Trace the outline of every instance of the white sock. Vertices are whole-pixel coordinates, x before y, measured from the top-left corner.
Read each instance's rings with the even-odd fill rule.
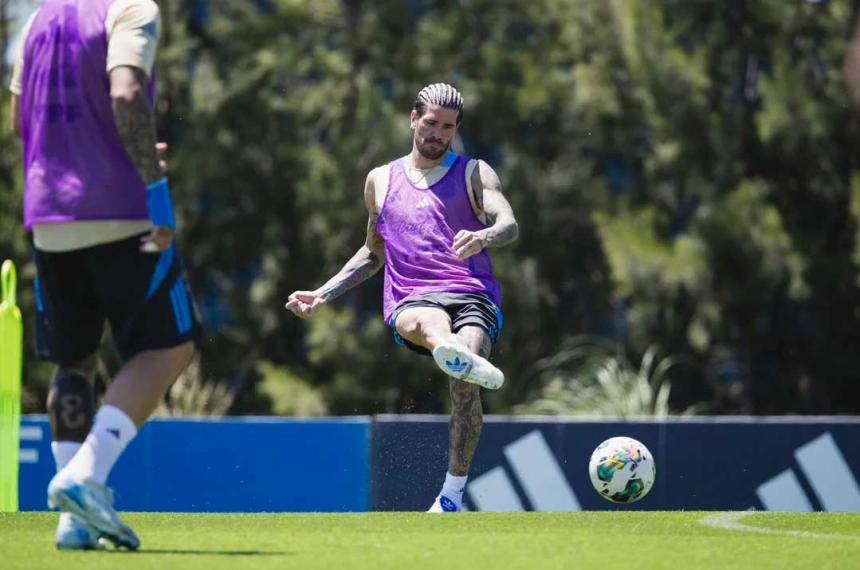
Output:
[[[65,474],[77,480],[91,479],[101,484],[105,484],[111,470],[128,443],[135,437],[137,430],[133,421],[120,409],[106,404],[96,414],[93,427],[80,449],[69,462],[64,470]]]
[[[65,467],[81,447],[83,443],[74,441],[52,441],[51,446],[52,452],[58,472]],[[73,519],[78,517],[66,511],[60,513],[60,526],[67,526],[71,521],[63,519]]]
[[[449,473],[446,473],[446,477],[440,495],[443,495],[455,502],[458,507],[462,507],[462,499],[468,477],[467,475],[463,476],[455,476]]]
[[[70,441],[52,441],[51,447],[57,470],[59,471],[66,466],[82,445],[82,442]]]

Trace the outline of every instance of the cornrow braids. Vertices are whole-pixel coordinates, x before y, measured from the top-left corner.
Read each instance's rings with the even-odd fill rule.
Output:
[[[457,124],[461,121],[463,114],[464,101],[462,96],[457,89],[448,84],[442,83],[434,83],[425,87],[419,92],[413,108],[417,113],[419,117],[425,113],[428,105],[437,105],[444,108],[452,109],[458,111]]]

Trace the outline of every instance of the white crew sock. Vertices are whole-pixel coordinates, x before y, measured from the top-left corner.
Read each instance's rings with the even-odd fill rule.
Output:
[[[55,460],[56,467],[58,472],[65,467],[81,447],[83,443],[75,441],[52,441],[51,446],[53,456]]]
[[[81,447],[83,443],[75,441],[52,441],[51,446],[52,452],[58,472],[65,467]],[[66,519],[77,519],[77,517],[68,512],[60,512],[60,526],[67,528],[71,521]]]
[[[446,473],[446,477],[440,494],[455,502],[458,508],[462,508],[462,500],[468,476],[455,476],[449,473]]]
[[[93,480],[101,484],[105,484],[111,470],[128,443],[135,437],[137,430],[133,421],[121,410],[114,406],[104,405],[96,415],[93,427],[80,449],[69,462],[63,471],[65,475],[78,480]]]

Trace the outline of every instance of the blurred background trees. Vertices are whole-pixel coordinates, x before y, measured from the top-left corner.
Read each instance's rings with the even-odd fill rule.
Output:
[[[858,1],[773,0],[710,2],[623,0],[439,1],[351,0],[160,0],[164,22],[158,74],[160,137],[170,143],[169,164],[181,226],[180,243],[208,330],[199,365],[172,395],[166,413],[179,413],[186,400],[202,413],[229,409],[229,413],[340,414],[447,410],[447,384],[431,363],[395,346],[381,318],[381,274],[307,323],[282,309],[291,290],[317,287],[362,245],[366,217],[361,194],[368,170],[410,151],[408,115],[414,96],[423,85],[443,80],[459,87],[468,103],[461,133],[467,153],[485,159],[497,169],[520,222],[521,238],[514,246],[491,252],[504,294],[505,329],[495,357],[510,378],[504,390],[486,395],[487,411],[569,413],[600,406],[600,373],[632,397],[634,413],[860,413],[860,274],[860,167],[857,163],[858,122],[843,80],[842,63],[858,11]],[[22,265],[22,306],[32,324],[32,266],[21,219],[21,179],[17,145],[3,128],[0,142],[0,254]],[[25,367],[28,411],[40,411],[51,369],[34,361],[30,342]],[[584,334],[604,348],[581,358],[567,358]],[[0,121],[7,122],[8,97],[4,91]],[[7,32],[23,22],[5,21]]]

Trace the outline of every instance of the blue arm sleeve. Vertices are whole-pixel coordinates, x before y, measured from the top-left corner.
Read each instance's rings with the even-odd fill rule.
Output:
[[[147,204],[151,220],[155,226],[165,226],[175,230],[176,223],[173,205],[169,186],[166,178],[161,179],[152,183],[147,186]]]

